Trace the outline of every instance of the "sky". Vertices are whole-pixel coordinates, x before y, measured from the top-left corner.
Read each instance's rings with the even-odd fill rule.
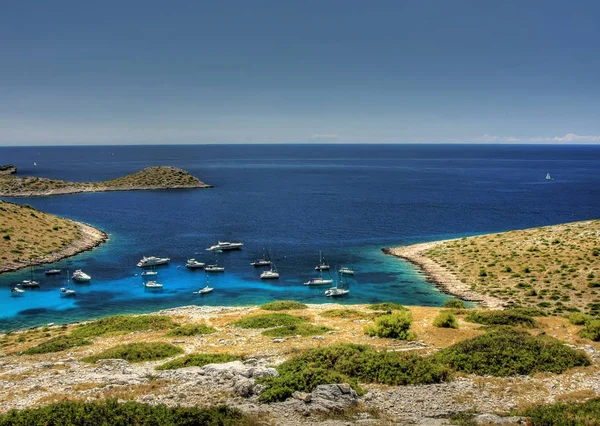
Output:
[[[351,143],[600,143],[600,1],[541,0],[463,1],[400,0],[204,1],[54,1],[3,0],[0,16],[0,146],[78,144]]]

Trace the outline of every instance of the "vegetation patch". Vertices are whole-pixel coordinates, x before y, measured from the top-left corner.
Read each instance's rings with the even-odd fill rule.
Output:
[[[579,333],[581,337],[589,339],[593,341],[600,341],[600,320],[591,320],[586,325]]]
[[[439,352],[435,357],[441,362],[445,363],[455,370],[471,374],[499,376],[499,377],[532,374],[536,372],[546,372],[561,373],[569,368],[579,366],[589,366],[590,362],[583,352],[572,349],[564,345],[561,341],[545,335],[533,336],[527,332],[513,327],[497,327],[487,333],[472,339],[458,343]]]
[[[266,310],[275,311],[290,310],[294,310],[307,309],[307,305],[299,302],[293,301],[289,301],[286,300],[282,301],[276,301],[264,304],[260,306],[261,309]]]
[[[193,354],[180,357],[161,365],[156,368],[158,370],[167,370],[176,369],[195,366],[200,367],[210,364],[219,363],[224,363],[242,359],[239,356],[231,354],[209,354]]]
[[[166,358],[183,353],[183,349],[168,343],[160,342],[142,342],[119,345],[106,350],[96,355],[90,356],[82,359],[83,361],[92,363],[102,359],[123,359],[131,363],[157,360]]]
[[[376,318],[379,314],[375,313],[367,313],[356,310],[350,309],[334,309],[330,310],[327,310],[320,313],[319,315],[323,317],[332,318],[355,319],[372,319]]]
[[[595,398],[582,403],[558,403],[550,405],[545,405],[537,406],[517,413],[522,416],[528,417],[528,424],[535,426],[558,425],[600,425],[600,398]]]
[[[75,347],[87,345],[91,345],[92,342],[83,338],[63,335],[50,339],[36,346],[30,348],[23,352],[25,355],[41,354],[57,352],[63,351]]]
[[[263,331],[261,335],[272,337],[278,337],[301,336],[305,337],[308,336],[320,335],[327,332],[332,330],[330,328],[323,326],[318,326],[310,324],[305,323],[301,323],[292,325],[274,328]]]
[[[306,319],[288,314],[276,313],[268,314],[256,315],[243,318],[230,324],[236,327],[250,329],[256,329],[277,327],[294,325],[306,322]]]
[[[459,327],[456,318],[452,312],[445,311],[441,311],[434,320],[433,324],[435,327],[446,328],[452,328],[456,329]]]
[[[463,301],[459,299],[456,298],[446,301],[443,305],[444,308],[459,309],[465,309],[465,305]]]
[[[166,336],[190,336],[210,334],[216,332],[216,329],[208,326],[204,324],[189,324],[184,326],[178,327],[170,331]]]
[[[532,328],[536,326],[536,323],[532,315],[527,311],[516,309],[507,309],[509,310],[495,311],[472,311],[465,319],[466,321],[485,325],[507,325],[514,326],[519,325]]]
[[[379,383],[393,385],[422,384],[438,383],[448,380],[452,374],[448,368],[432,359],[405,352],[396,352],[378,351],[369,346],[352,344],[339,344],[307,351],[288,360],[276,367],[279,373],[279,377],[268,377],[258,380],[267,387],[258,399],[263,402],[271,402],[282,401],[291,396],[294,391],[310,392],[315,389],[318,385],[336,383],[349,383],[360,395],[364,392],[357,383]]]
[[[592,320],[592,317],[583,313],[579,312],[574,312],[568,316],[569,322],[574,325],[584,325],[588,323]]]
[[[170,317],[157,315],[146,315],[134,316],[118,315],[105,318],[77,326],[71,333],[71,336],[78,337],[94,337],[115,334],[123,334],[136,331],[159,330],[169,329],[177,326]]]
[[[365,332],[371,336],[376,336],[384,338],[392,338],[402,340],[413,340],[415,337],[414,333],[410,333],[409,329],[412,323],[412,314],[408,311],[399,311],[387,315],[383,315],[377,318],[374,326],[365,327]]]
[[[372,304],[367,306],[367,308],[371,310],[386,311],[405,311],[409,309],[407,308],[402,305],[398,303],[390,302],[381,302],[383,303]]]
[[[38,408],[31,408],[20,410],[12,410],[0,416],[0,426],[19,425],[36,426],[59,425],[79,426],[102,425],[131,425],[192,426],[248,426],[252,424],[249,418],[237,409],[221,406],[207,408],[189,407],[168,407],[164,405],[150,405],[134,402],[118,403],[115,399],[99,402],[84,402],[68,401],[52,404]]]

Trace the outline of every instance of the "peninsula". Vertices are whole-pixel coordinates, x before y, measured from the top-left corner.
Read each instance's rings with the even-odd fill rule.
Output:
[[[158,166],[156,167],[149,167],[135,173],[111,180],[102,182],[72,182],[54,179],[33,177],[17,177],[10,174],[0,174],[0,196],[13,197],[22,197],[45,196],[89,192],[120,191],[142,190],[173,189],[208,188],[213,187],[201,181],[184,170],[179,168],[167,166]]]
[[[600,286],[600,220],[585,221],[450,240],[446,240],[385,249],[386,253],[405,259],[419,266],[431,280],[446,292],[465,300],[478,301],[482,306],[496,309],[509,306],[534,307],[550,314],[560,314],[573,311],[581,311],[595,316],[600,313],[600,301],[598,297]]]
[[[29,205],[18,205],[0,200],[0,273],[17,270],[33,265],[55,262],[64,258],[72,256],[95,247],[108,239],[107,234],[86,224],[48,214],[37,210]]]

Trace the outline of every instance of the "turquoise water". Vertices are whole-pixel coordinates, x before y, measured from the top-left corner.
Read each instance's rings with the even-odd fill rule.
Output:
[[[600,216],[600,147],[514,146],[317,146],[275,146],[197,146],[0,148],[0,163],[16,163],[20,173],[81,181],[111,179],[151,165],[172,165],[185,168],[215,188],[203,190],[116,192],[5,200],[29,204],[44,211],[83,221],[108,232],[111,240],[99,248],[53,265],[70,271],[80,268],[92,276],[91,284],[74,284],[78,296],[73,299],[60,298],[58,290],[64,284],[65,276],[45,277],[41,266],[33,272],[43,285],[19,298],[11,297],[9,291],[12,284],[29,277],[29,270],[0,275],[0,330],[81,320],[119,313],[147,312],[184,305],[248,305],[279,299],[292,299],[310,303],[326,303],[332,300],[324,296],[325,287],[306,287],[301,284],[312,275],[321,249],[332,266],[351,263],[357,274],[350,282],[351,295],[334,301],[345,303],[365,303],[383,301],[439,306],[448,298],[425,280],[414,267],[380,252],[386,246],[587,219]],[[192,257],[210,263],[214,257],[204,249],[219,240],[242,241],[246,244],[241,251],[221,253],[218,262],[227,268],[224,274],[210,276],[215,292],[202,296],[191,294],[205,284],[205,273],[184,268],[185,259]],[[143,256],[171,256],[171,265],[157,268],[163,292],[145,292],[136,262]],[[262,254],[264,246],[272,252],[282,278],[276,281],[260,281],[260,269],[248,265]],[[548,182],[543,178],[549,171],[556,179]]]

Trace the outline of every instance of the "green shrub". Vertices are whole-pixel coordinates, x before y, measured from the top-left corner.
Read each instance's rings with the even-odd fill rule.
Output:
[[[272,402],[285,400],[295,391],[312,392],[319,384],[348,383],[360,394],[365,392],[358,386],[358,382],[367,383],[379,383],[392,385],[425,384],[444,382],[450,378],[450,370],[445,366],[440,364],[431,358],[425,358],[413,353],[378,351],[369,346],[352,344],[340,344],[309,350],[288,360],[276,367],[279,373],[279,377],[269,377],[258,380],[267,387],[258,399],[263,402]]]
[[[306,309],[307,305],[299,302],[293,301],[289,301],[283,300],[285,301],[276,301],[264,304],[260,306],[261,309],[266,310],[276,311],[287,310],[293,310]]]
[[[62,351],[75,347],[87,345],[91,345],[93,343],[82,338],[69,336],[65,335],[61,335],[51,339],[36,346],[30,348],[23,352],[26,355],[50,353]]]
[[[150,361],[162,359],[183,353],[182,349],[174,345],[162,342],[142,342],[138,343],[122,344],[106,350],[98,354],[81,359],[86,362],[95,362],[101,359],[123,359],[133,363],[138,362]]]
[[[445,302],[443,305],[444,308],[461,309],[465,309],[465,305],[463,301],[455,298],[456,299],[451,299]]]
[[[591,320],[586,325],[579,333],[581,337],[589,339],[593,341],[600,341],[600,320]]]
[[[453,313],[446,311],[441,311],[434,320],[433,324],[435,327],[446,328],[451,328],[458,329],[458,323]]]
[[[0,416],[0,426],[14,426],[18,425],[37,426],[59,425],[72,426],[89,426],[93,425],[118,426],[134,425],[143,426],[151,426],[155,425],[168,426],[249,426],[254,423],[239,410],[223,406],[206,408],[190,407],[168,407],[164,405],[148,405],[135,402],[118,403],[115,399],[98,402],[83,402],[67,401],[38,408],[29,408],[21,410],[12,410]]]
[[[274,328],[263,331],[261,335],[272,337],[279,337],[298,336],[296,335],[305,336],[309,336],[320,335],[332,330],[324,326],[318,326],[310,324],[304,323],[287,326]]]
[[[513,309],[507,309],[509,310],[495,311],[472,311],[465,319],[466,321],[486,325],[522,325],[528,327],[535,327],[536,323],[532,316],[519,310]]]
[[[409,309],[407,308],[402,305],[398,303],[390,302],[381,302],[383,303],[372,304],[366,307],[369,308],[367,309],[382,311],[394,311],[396,310],[401,311],[405,311]]]
[[[205,365],[216,363],[225,363],[241,359],[239,356],[230,354],[209,354],[193,354],[180,357],[156,367],[157,370],[168,370],[194,366],[201,367]]]
[[[189,325],[182,326],[174,329],[165,335],[168,336],[191,336],[209,334],[216,332],[217,330],[204,324],[187,324]]]
[[[521,416],[528,417],[528,424],[535,426],[564,426],[587,425],[600,425],[600,398],[595,398],[582,403],[558,403],[550,405],[543,405],[530,408],[518,413]]]
[[[77,326],[71,333],[72,336],[81,337],[94,337],[112,334],[122,334],[135,331],[158,330],[162,330],[172,328],[176,326],[170,317],[166,316],[152,315],[128,316],[122,315],[118,315],[105,318]]]
[[[478,375],[507,376],[531,374],[537,372],[548,372],[561,373],[569,368],[577,366],[588,366],[590,362],[583,352],[571,349],[558,340],[545,335],[533,336],[525,331],[510,327],[498,327],[485,334],[456,344],[441,351],[435,356],[439,361],[445,363],[455,370]]]
[[[231,324],[236,327],[253,329],[268,328],[282,326],[287,326],[306,322],[306,319],[287,314],[275,313],[273,314],[268,314],[256,315],[243,318]]]
[[[568,316],[569,322],[574,325],[584,325],[591,321],[592,317],[583,313],[579,312],[574,312]]]
[[[327,310],[320,313],[320,316],[330,318],[342,318],[346,319],[350,318],[363,319],[372,319],[376,318],[379,314],[375,313],[367,313],[351,309],[333,309],[331,310]]]
[[[412,323],[412,316],[410,311],[399,311],[388,315],[383,315],[377,318],[374,326],[370,326],[365,328],[366,333],[371,336],[376,336],[386,338],[393,338],[401,340],[411,340],[415,338],[414,334],[408,331]]]

